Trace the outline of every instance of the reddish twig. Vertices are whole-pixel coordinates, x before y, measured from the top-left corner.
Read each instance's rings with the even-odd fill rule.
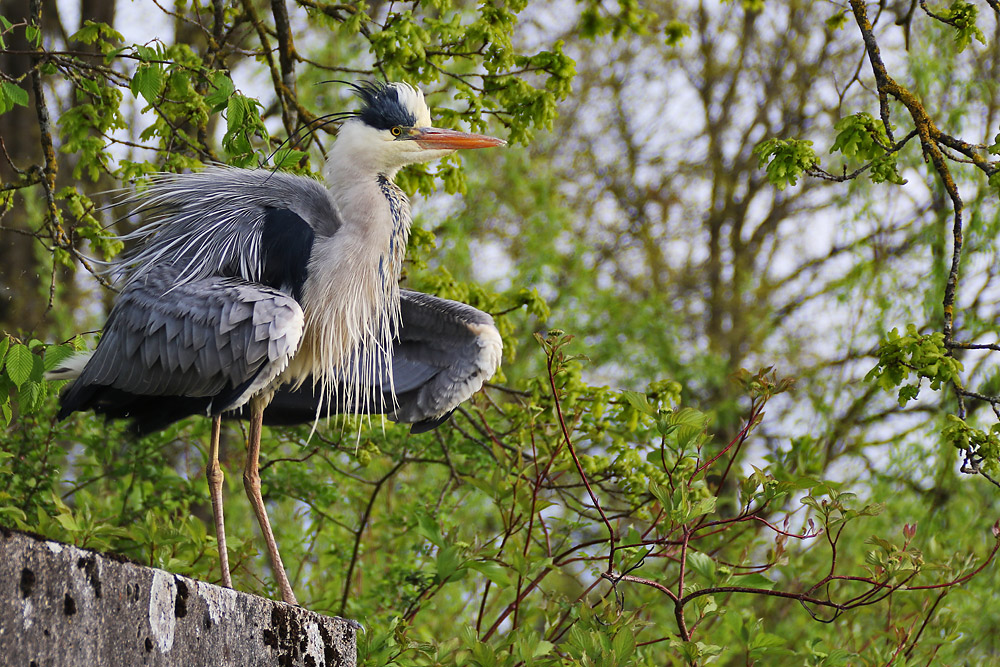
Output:
[[[578,457],[562,410],[558,390],[555,383],[555,375],[553,367],[553,361],[554,351],[550,351],[547,356],[547,366],[550,386],[552,391],[556,413],[564,439],[578,472],[595,507],[599,513],[609,533],[610,548],[608,558],[608,567],[607,572],[612,572],[614,568],[614,558],[616,547],[616,539],[614,530],[589,482]]]

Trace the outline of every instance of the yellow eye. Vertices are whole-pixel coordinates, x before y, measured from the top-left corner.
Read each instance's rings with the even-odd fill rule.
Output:
[[[396,126],[391,128],[391,132],[393,136],[398,137],[402,134],[402,131],[400,127]]]

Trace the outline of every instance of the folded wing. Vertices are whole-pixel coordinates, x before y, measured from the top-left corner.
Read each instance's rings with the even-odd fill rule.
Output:
[[[60,419],[77,410],[93,409],[110,417],[131,419],[137,432],[150,432],[193,413],[216,414],[240,407],[255,393],[272,381],[285,367],[298,348],[303,328],[303,313],[296,300],[278,290],[238,278],[213,276],[175,285],[175,268],[160,267],[129,283],[115,303],[98,346],[78,376],[61,397]]]

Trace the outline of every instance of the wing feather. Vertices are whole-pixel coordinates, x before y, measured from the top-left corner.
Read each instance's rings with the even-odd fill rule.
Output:
[[[90,407],[112,413],[114,408],[101,402],[102,390],[114,390],[113,397],[124,395],[190,397],[218,397],[253,383],[221,405],[212,404],[215,411],[236,407],[280,373],[297,350],[303,326],[302,308],[291,297],[274,289],[233,278],[210,277],[175,287],[171,272],[164,270],[129,285],[120,296],[111,313],[100,343],[79,377],[64,394],[61,414]],[[269,317],[280,322],[275,326]]]
[[[439,369],[437,373],[418,388],[400,396],[394,417],[399,421],[411,423],[433,422],[452,411],[460,404],[472,396],[495,372],[501,360],[502,342],[491,316],[468,305],[416,292],[405,291],[402,295],[401,307],[408,332],[405,337],[401,336],[401,356],[411,363],[410,373],[422,366]]]
[[[127,356],[131,356],[135,355],[142,342],[143,338],[135,328],[127,328],[123,337],[124,351]]]
[[[499,367],[502,344],[491,316],[468,305],[408,290],[401,290],[401,329],[393,350],[392,375],[397,408],[389,417],[396,421],[414,424],[413,431],[418,432],[435,427],[444,421],[451,412],[480,389]],[[265,422],[275,424],[305,423],[315,418],[319,397],[308,380],[296,391],[287,386],[280,389],[265,412]],[[392,406],[388,369],[382,368],[377,375],[378,385],[386,399],[385,405]],[[336,405],[327,407],[336,412],[358,412],[358,406]]]
[[[155,175],[146,190],[127,199],[125,203],[135,204],[135,213],[147,214],[148,223],[122,239],[136,244],[134,249],[122,255],[110,268],[130,284],[165,266],[175,267],[177,283],[185,283],[213,276],[231,276],[276,287],[289,276],[270,270],[267,253],[278,245],[279,250],[276,262],[298,276],[307,263],[286,261],[303,252],[308,256],[313,234],[332,236],[342,225],[340,216],[329,190],[317,180],[286,173],[215,166],[198,173]],[[268,236],[268,244],[261,241],[268,232],[269,227],[278,241]]]

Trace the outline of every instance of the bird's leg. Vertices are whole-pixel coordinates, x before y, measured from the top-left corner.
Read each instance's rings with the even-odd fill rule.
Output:
[[[210,458],[206,474],[210,492],[222,577],[222,585],[232,589],[232,582],[230,573],[223,512],[223,503],[222,492],[224,476],[219,460],[219,444],[221,424],[221,416],[213,417],[210,450]]]
[[[268,549],[275,577],[280,588],[283,601],[292,605],[298,605],[285,571],[271,527],[261,495],[259,468],[260,441],[263,415],[263,406],[252,400],[246,464],[243,477],[245,489],[255,512]]]

